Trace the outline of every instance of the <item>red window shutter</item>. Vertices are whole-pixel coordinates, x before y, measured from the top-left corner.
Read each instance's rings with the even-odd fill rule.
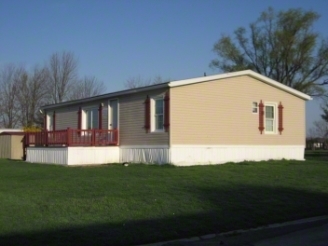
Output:
[[[150,99],[148,95],[147,96],[147,97],[144,104],[145,104],[145,125],[144,127],[147,133],[150,131]]]
[[[166,132],[168,132],[170,124],[170,101],[169,92],[166,92],[164,99],[164,127]]]
[[[54,110],[53,115],[53,131],[57,130],[56,129],[56,113]]]
[[[261,99],[259,106],[259,126],[258,128],[261,134],[263,133],[264,127],[264,105]]]
[[[81,130],[82,126],[82,111],[81,107],[79,107],[78,114],[78,129]]]
[[[282,104],[281,105],[281,101],[278,107],[278,129],[280,134],[282,134],[283,129],[284,131],[283,124],[283,108],[284,108]]]
[[[102,129],[102,112],[103,108],[102,103],[100,103],[98,111],[99,111],[98,118],[99,123],[98,121],[99,129]]]

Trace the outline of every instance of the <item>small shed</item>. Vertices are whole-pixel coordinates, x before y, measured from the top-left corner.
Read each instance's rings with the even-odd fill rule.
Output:
[[[25,133],[22,131],[5,131],[0,133],[0,158],[5,158],[17,160],[23,160],[24,158],[24,137]]]

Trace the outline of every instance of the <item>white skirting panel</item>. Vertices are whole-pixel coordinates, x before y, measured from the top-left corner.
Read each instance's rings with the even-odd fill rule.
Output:
[[[119,163],[119,147],[115,146],[111,146],[109,147],[75,147],[45,148],[31,147],[27,148],[27,157],[26,161],[30,162],[39,163],[57,164],[66,165],[89,165],[96,164]]]
[[[123,162],[136,163],[159,164],[165,164],[170,163],[170,150],[168,146],[121,146],[120,151],[120,162],[125,163]]]
[[[68,157],[68,148],[52,148],[32,147],[28,147],[26,151],[26,161],[28,162],[39,163],[52,164],[56,164],[67,165]]]
[[[119,147],[113,146],[109,147],[69,147],[68,150],[68,165],[84,165],[97,164],[118,163],[119,161]]]
[[[171,146],[132,146],[92,147],[79,147],[43,148],[31,147],[27,148],[27,161],[38,163],[49,163],[67,165],[87,165],[125,162],[136,163],[162,164],[169,163],[179,166],[204,165],[213,164],[220,164],[230,162],[273,160],[287,159],[304,160],[304,146],[301,145],[297,146],[243,146],[206,146],[184,145],[175,145]]]
[[[179,145],[175,145],[171,147],[171,163],[178,166],[202,165],[213,164],[220,164],[230,162],[255,161],[260,161],[273,159],[274,160],[289,159],[300,160],[304,160],[304,152],[305,146],[300,145],[298,146],[250,146],[240,146],[236,145],[226,146],[207,146]]]

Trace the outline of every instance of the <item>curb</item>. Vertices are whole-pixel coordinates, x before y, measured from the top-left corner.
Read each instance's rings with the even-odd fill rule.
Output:
[[[174,240],[172,240],[160,242],[155,243],[138,245],[139,246],[163,246],[167,244],[182,242],[194,242],[201,241],[209,239],[212,239],[216,237],[226,236],[240,234],[247,232],[256,231],[266,229],[283,227],[286,226],[303,224],[328,219],[328,215],[324,215],[326,216],[320,216],[297,220],[271,224],[254,228],[246,229],[242,229],[221,233],[216,233],[193,237]]]

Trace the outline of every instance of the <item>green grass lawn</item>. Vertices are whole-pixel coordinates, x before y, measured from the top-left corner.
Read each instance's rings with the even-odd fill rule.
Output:
[[[328,214],[328,171],[327,152],[318,153],[310,152],[308,161],[274,161],[255,163],[248,162],[237,164],[195,167],[181,167],[145,165],[131,165],[127,167],[120,165],[114,165],[91,167],[66,167],[50,165],[32,164],[0,159],[0,245],[133,245],[227,231],[308,217]]]

